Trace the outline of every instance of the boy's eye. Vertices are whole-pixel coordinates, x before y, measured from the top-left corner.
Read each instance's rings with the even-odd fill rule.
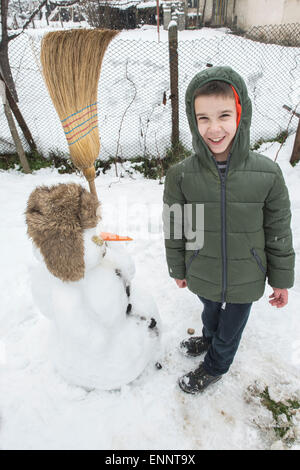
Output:
[[[228,114],[222,114],[221,117],[227,117],[231,115]]]

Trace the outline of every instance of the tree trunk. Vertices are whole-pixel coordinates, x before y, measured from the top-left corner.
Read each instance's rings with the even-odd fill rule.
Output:
[[[212,26],[216,25],[216,1],[218,0],[213,0],[212,12],[211,23]]]
[[[8,53],[8,44],[9,42],[7,26],[8,0],[1,0],[1,15],[2,35],[0,45],[0,67],[2,70],[2,74],[3,78],[13,97],[16,102],[18,102],[18,98],[13,79],[9,62]]]
[[[5,113],[13,140],[15,144],[16,150],[18,154],[24,173],[28,174],[31,173],[31,170],[28,163],[22,144],[15,124],[13,118],[8,102],[4,105],[4,109]]]
[[[200,25],[199,22],[199,12],[200,4],[200,0],[197,0],[197,15],[196,19],[197,17],[196,22],[197,23],[196,26],[198,29]]]
[[[204,0],[204,2],[202,14],[202,26],[205,26],[205,18],[206,4],[207,0]]]
[[[38,150],[37,149],[37,148],[33,138],[29,129],[18,106],[14,100],[8,88],[6,88],[6,93],[8,102],[11,109],[17,121],[19,126],[23,132],[24,136],[28,143],[32,151]],[[1,80],[1,76],[0,74],[0,78]]]
[[[172,147],[177,153],[179,145],[179,109],[178,86],[178,39],[177,24],[168,28],[168,32],[169,42],[169,54],[170,76],[171,103],[172,109],[172,134],[171,139],[172,143]]]

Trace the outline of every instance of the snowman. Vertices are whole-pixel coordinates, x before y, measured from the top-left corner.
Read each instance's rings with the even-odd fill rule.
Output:
[[[101,234],[100,204],[95,197],[78,184],[72,183],[38,187],[32,192],[27,203],[26,220],[29,235],[32,239],[34,252],[37,262],[31,271],[31,279],[33,299],[43,315],[48,318],[51,329],[50,342],[50,350],[56,369],[69,383],[89,389],[111,390],[119,388],[137,378],[149,363],[156,364],[159,355],[160,341],[159,333],[160,321],[156,305],[148,293],[138,283],[134,276],[135,270],[133,260],[119,242],[106,240]]]

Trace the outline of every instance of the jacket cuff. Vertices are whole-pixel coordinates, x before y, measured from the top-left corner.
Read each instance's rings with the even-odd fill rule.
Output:
[[[273,274],[268,275],[268,283],[271,287],[275,288],[286,289],[293,287],[294,283],[294,273],[293,271],[285,270],[278,270],[278,269],[274,272],[271,273]]]
[[[185,279],[185,266],[178,266],[172,267],[170,265],[168,269],[170,277],[171,277],[175,279],[179,279],[181,280]]]

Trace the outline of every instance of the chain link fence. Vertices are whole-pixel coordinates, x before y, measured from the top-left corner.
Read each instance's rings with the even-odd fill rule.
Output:
[[[300,47],[300,23],[292,23],[290,24],[284,24],[264,26],[258,26],[252,27],[249,31],[245,33],[245,37],[252,40],[261,42],[261,43],[282,45],[288,47]]]
[[[98,108],[101,145],[100,158],[105,159],[112,157],[130,158],[139,156],[163,158],[167,149],[171,146],[172,108],[170,86],[169,46],[167,42],[153,42],[130,40],[124,40],[117,36],[109,46],[104,58],[99,85]],[[208,38],[178,41],[179,137],[181,142],[188,150],[192,150],[192,142],[185,112],[184,98],[186,89],[193,76],[208,65],[229,65],[242,75],[247,85],[253,106],[251,137],[252,145],[261,140],[273,139],[289,127],[289,132],[295,132],[299,120],[295,116],[290,121],[291,115],[283,106],[287,106],[294,109],[300,100],[300,45],[292,47],[274,44],[258,42],[258,36],[250,38],[233,34],[223,34]],[[60,122],[47,91],[41,74],[40,53],[41,35],[29,32],[10,42],[9,57],[19,99],[19,107],[32,134],[39,151],[46,156],[51,152],[68,154],[68,148]],[[14,153],[15,150],[2,107],[0,113],[0,154]],[[25,151],[30,149],[22,136]],[[293,25],[291,32],[297,26]]]

